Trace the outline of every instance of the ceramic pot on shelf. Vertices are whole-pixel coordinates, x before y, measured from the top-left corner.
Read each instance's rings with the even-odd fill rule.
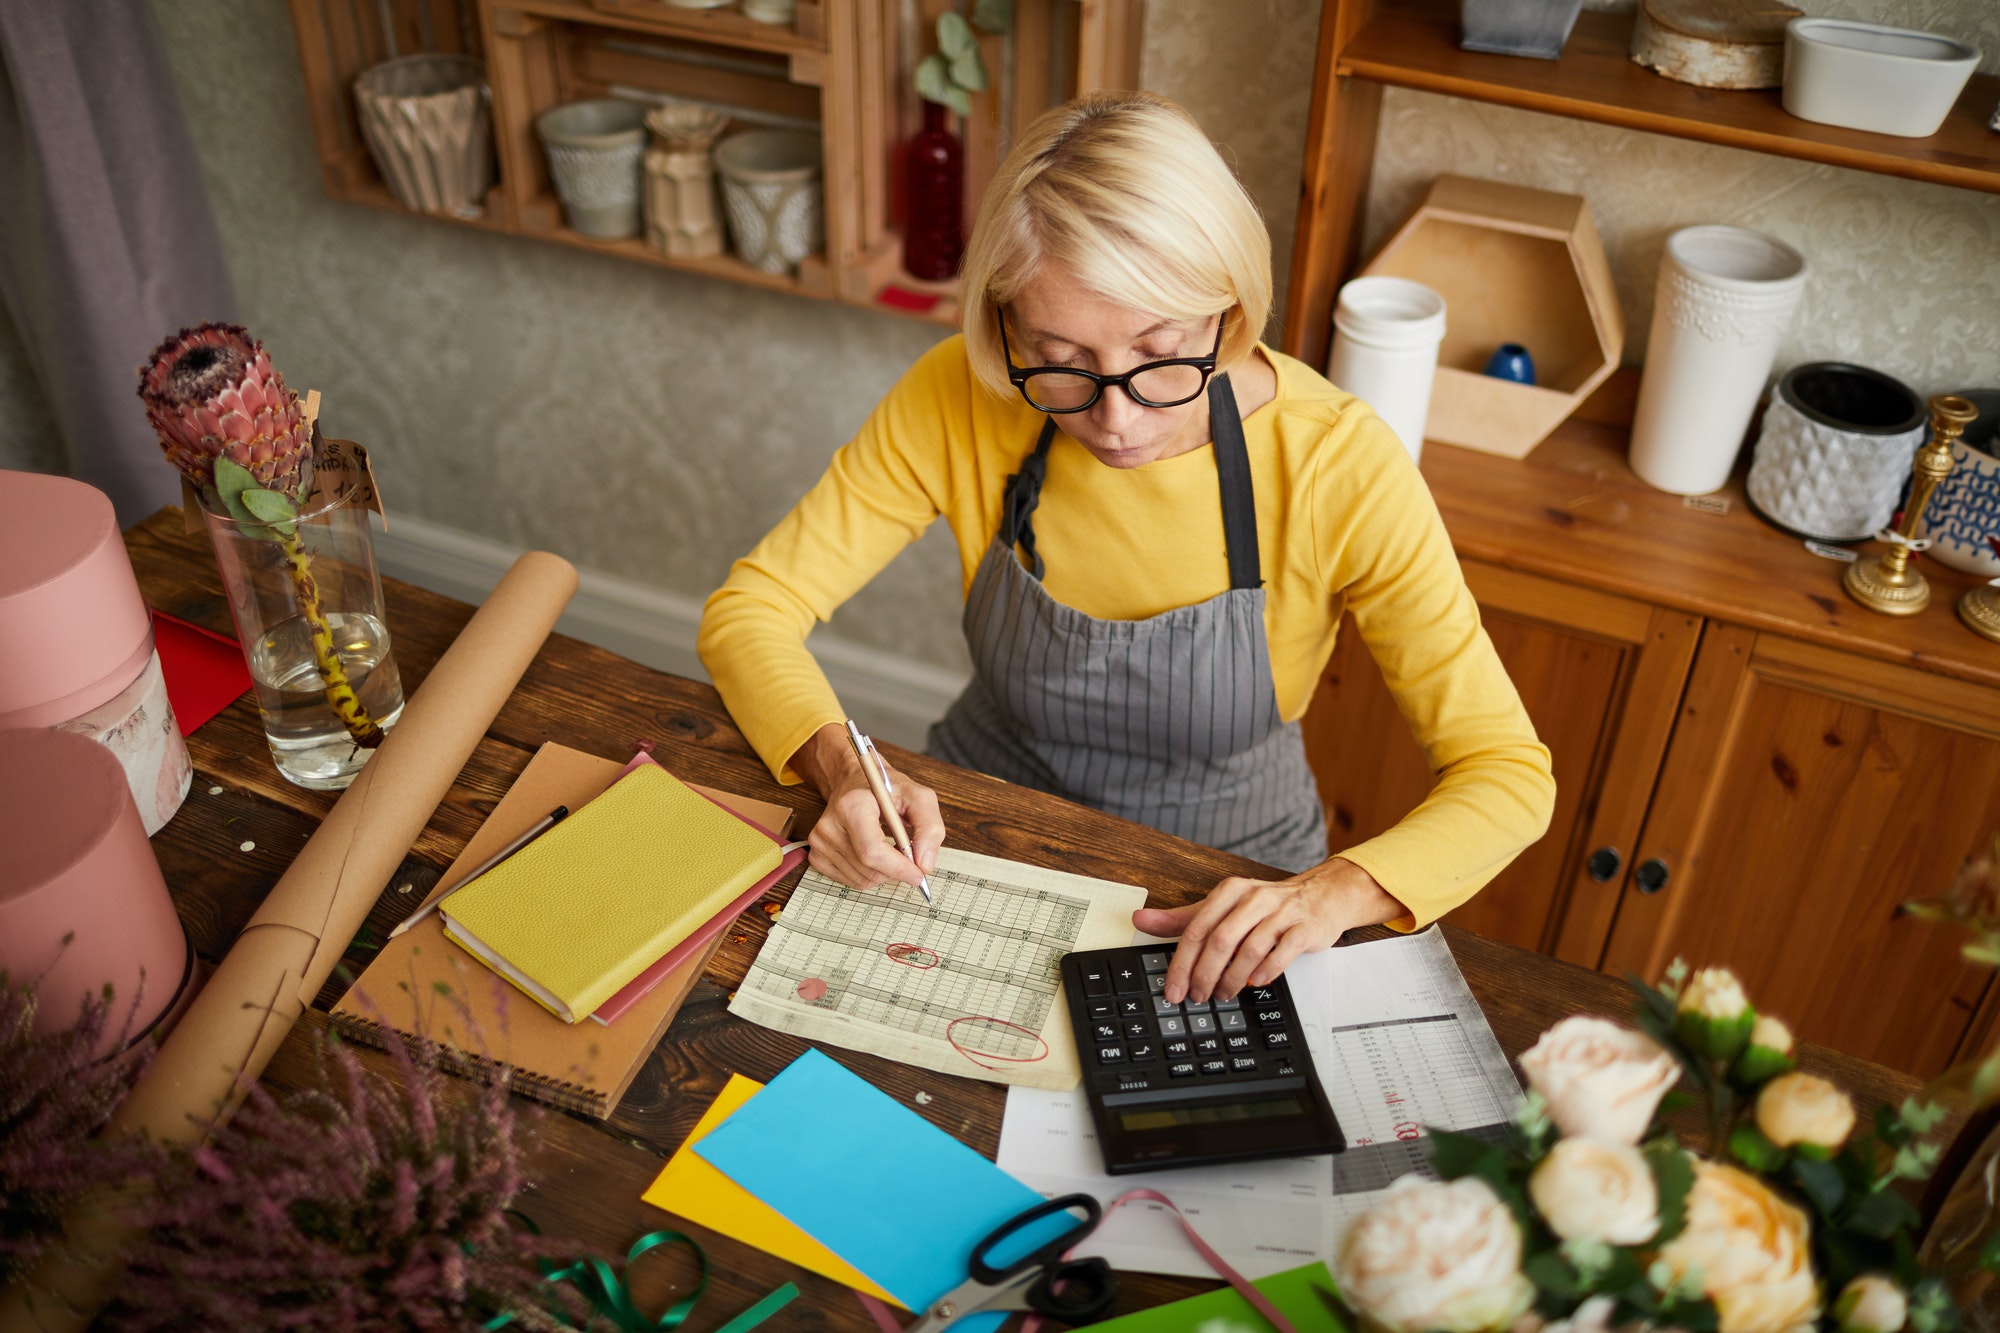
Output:
[[[371,154],[395,198],[407,209],[466,217],[479,215],[494,177],[490,101],[482,64],[471,57],[449,54],[422,54],[393,59],[363,71],[354,82],[357,119]]]
[[[556,106],[538,116],[535,126],[544,146],[552,181],[570,228],[584,235],[601,239],[621,239],[641,234],[640,174],[645,138],[643,105],[618,99],[597,99]]]
[[[754,130],[723,139],[714,152],[736,254],[755,269],[772,274],[787,274],[823,246],[823,213],[820,138],[813,134],[788,130]]]
[[[1792,368],[1780,380],[1762,424],[1746,486],[1749,501],[1767,520],[1798,535],[1833,542],[1859,541],[1870,537],[1890,522],[1916,450],[1924,437],[1928,415],[1922,398],[1898,380],[1863,366],[1817,361]]]
[[[1941,563],[1988,579],[2000,577],[2000,389],[1958,390],[1980,413],[1953,445],[1953,468],[1933,495],[1916,527],[1916,535],[1934,542],[1927,554]]]
[[[1713,493],[1727,481],[1782,340],[1803,292],[1808,270],[1805,258],[1794,248],[1762,233],[1729,226],[1694,226],[1670,235],[1661,263],[1648,350],[1631,434],[1630,463],[1637,476],[1656,488],[1685,495]]]

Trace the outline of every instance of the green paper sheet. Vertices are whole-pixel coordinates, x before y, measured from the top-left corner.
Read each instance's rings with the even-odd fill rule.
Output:
[[[1273,1333],[1272,1325],[1232,1288],[1225,1288],[1092,1325],[1092,1333]],[[1289,1318],[1299,1333],[1346,1333],[1322,1292],[1329,1296],[1336,1290],[1333,1278],[1323,1262],[1316,1262],[1258,1279],[1252,1284]]]

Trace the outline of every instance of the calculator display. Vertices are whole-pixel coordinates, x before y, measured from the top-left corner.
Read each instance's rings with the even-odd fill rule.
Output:
[[[1166,1107],[1124,1112],[1120,1114],[1120,1122],[1125,1129],[1135,1131],[1260,1119],[1275,1116],[1309,1115],[1312,1107],[1294,1096],[1186,1107]]]

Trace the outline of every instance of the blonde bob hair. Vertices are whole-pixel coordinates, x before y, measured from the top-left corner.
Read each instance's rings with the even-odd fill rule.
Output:
[[[1000,395],[1012,395],[998,334],[996,312],[1015,298],[1045,264],[1060,265],[1095,295],[1167,320],[1225,317],[1217,370],[1225,372],[1248,356],[1261,335],[1272,300],[1269,235],[1255,205],[1198,124],[1178,104],[1150,92],[1100,91],[1080,97],[1037,117],[1006,157],[983,197],[963,265],[964,333],[969,360],[977,378]]]

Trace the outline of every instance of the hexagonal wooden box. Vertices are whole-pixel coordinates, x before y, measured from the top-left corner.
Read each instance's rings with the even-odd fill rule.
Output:
[[[1584,197],[1448,175],[1435,181],[1422,203],[1362,272],[1411,279],[1437,290],[1445,299],[1447,324],[1426,425],[1426,438],[1513,458],[1523,457],[1569,416],[1618,365],[1624,344],[1624,322],[1604,250]],[[1495,348],[1510,341],[1527,347],[1536,365],[1536,385],[1487,377],[1482,370]]]

